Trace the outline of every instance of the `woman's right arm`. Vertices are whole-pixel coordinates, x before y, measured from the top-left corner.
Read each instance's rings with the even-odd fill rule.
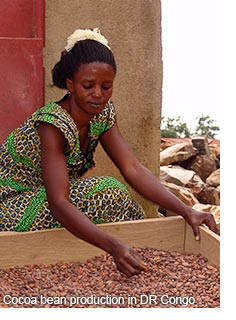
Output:
[[[93,223],[76,207],[69,201],[69,188],[70,184],[65,157],[64,155],[67,142],[63,135],[55,126],[41,122],[38,128],[41,144],[41,160],[42,176],[45,188],[46,188],[47,196],[51,213],[66,229],[79,238],[106,251],[112,255],[119,270],[129,276],[140,273],[140,271],[144,269],[144,265],[136,251],[132,248],[100,229]]]

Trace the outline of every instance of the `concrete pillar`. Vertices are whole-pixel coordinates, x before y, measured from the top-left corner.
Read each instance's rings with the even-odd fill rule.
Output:
[[[162,80],[161,20],[160,0],[83,0],[46,0],[46,45],[44,53],[44,63],[46,75],[46,101],[57,100],[63,95],[62,91],[56,88],[51,88],[51,70],[60,57],[60,53],[66,45],[66,38],[77,28],[92,28],[99,27],[102,33],[108,40],[116,59],[118,69],[114,88],[113,101],[116,107],[118,115],[118,122],[121,132],[140,160],[147,167],[157,176],[159,175],[160,122],[161,114]],[[109,175],[114,176],[122,181],[122,177],[100,147],[95,156],[96,168],[89,172],[89,175]],[[149,217],[154,216],[157,208],[134,193],[134,197],[140,202]]]

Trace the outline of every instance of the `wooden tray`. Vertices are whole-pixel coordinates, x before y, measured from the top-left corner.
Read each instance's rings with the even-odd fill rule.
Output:
[[[186,223],[182,217],[176,216],[177,217],[158,218],[124,222],[111,223],[100,225],[98,227],[122,240],[128,244],[138,247],[148,247],[181,252],[199,253],[206,257],[210,263],[220,266],[220,237],[205,227],[201,227],[201,241],[195,241],[192,230]],[[93,256],[103,254],[103,251],[77,238],[65,229],[57,229],[28,232],[0,232],[0,268],[5,268],[15,266],[20,266],[32,264],[51,264],[61,262],[83,261]]]

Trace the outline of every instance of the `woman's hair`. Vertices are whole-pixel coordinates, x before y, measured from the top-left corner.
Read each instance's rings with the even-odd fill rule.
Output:
[[[101,62],[106,63],[112,66],[116,74],[116,65],[114,56],[112,52],[106,46],[99,42],[91,39],[85,39],[87,40],[78,41],[74,46],[69,52],[64,51],[62,52],[60,61],[55,65],[52,71],[52,76],[53,84],[58,87],[63,89],[67,89],[66,79],[73,79],[74,73],[79,70],[80,65],[88,63],[97,62]]]

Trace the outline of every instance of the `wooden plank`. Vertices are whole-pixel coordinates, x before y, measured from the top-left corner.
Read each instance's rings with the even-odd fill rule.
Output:
[[[62,261],[83,261],[93,256],[104,253],[105,252],[77,238],[64,229],[58,229],[54,230],[47,230],[21,233],[9,232],[0,232],[0,268],[4,268],[12,266],[18,266],[43,263],[44,264],[50,264]],[[100,225],[98,227],[112,234],[116,237],[133,246],[142,247],[152,247],[167,250],[174,250],[182,252],[184,249],[185,221],[180,217],[149,219],[135,221],[123,222]]]
[[[220,236],[211,231],[206,227],[200,227],[201,240],[200,241],[196,241],[194,237],[193,232],[190,226],[186,224],[186,234],[184,247],[184,251],[193,253],[197,254],[200,253],[207,258],[209,262],[219,267],[220,265]]]

